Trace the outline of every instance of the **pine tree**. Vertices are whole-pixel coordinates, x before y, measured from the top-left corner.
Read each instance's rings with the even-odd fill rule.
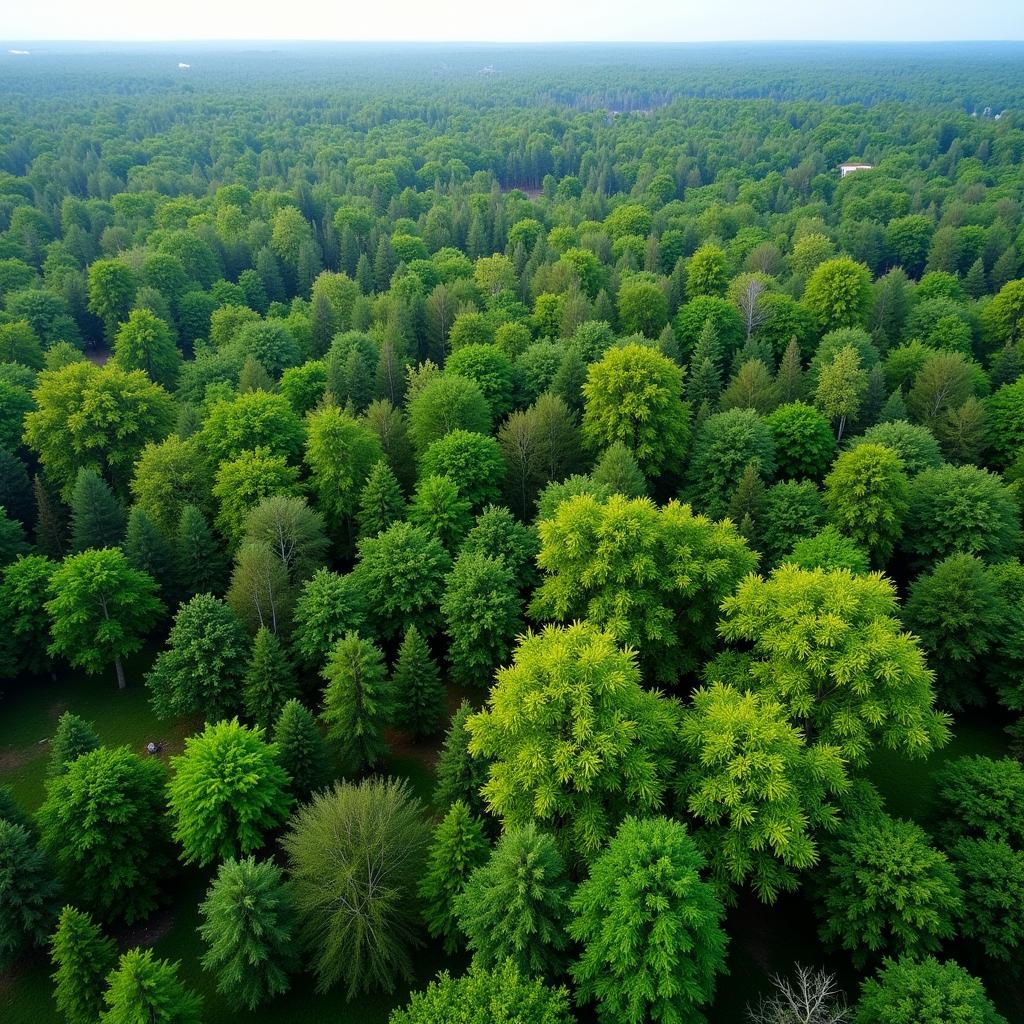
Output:
[[[87,550],[118,546],[123,539],[125,527],[125,516],[124,509],[109,487],[93,469],[81,468],[78,473],[71,497],[71,518],[72,550],[79,552]]]
[[[438,668],[431,655],[427,643],[415,625],[410,625],[406,631],[392,675],[391,686],[394,705],[394,724],[411,732],[418,737],[435,735],[445,721],[445,691]]]
[[[38,846],[34,836],[23,826],[7,820],[0,820],[0,969],[5,969],[24,952],[33,947],[43,945],[49,937],[56,914],[57,885],[50,860]]]
[[[175,551],[171,543],[142,508],[137,505],[130,511],[124,543],[125,555],[132,568],[148,573],[157,582],[159,595],[169,607],[173,607],[177,598]]]
[[[977,299],[983,296],[988,290],[983,259],[979,257],[972,264],[963,280],[963,288],[971,298]]]
[[[65,711],[58,720],[57,727],[50,745],[50,751],[47,775],[53,777],[64,774],[69,764],[81,755],[96,749],[100,746],[100,741],[92,725],[70,711]]]
[[[636,460],[624,443],[617,441],[607,447],[590,475],[597,484],[608,487],[610,492],[623,494],[631,498],[644,497],[648,492],[647,481]]]
[[[202,512],[195,505],[186,505],[182,510],[177,532],[175,548],[177,582],[183,599],[205,593],[217,594],[222,592],[227,578],[228,565],[224,546],[215,536]]]
[[[68,1024],[96,1024],[103,1006],[103,995],[107,977],[117,964],[117,952],[115,942],[105,935],[88,914],[70,906],[64,906],[51,944],[51,959],[56,969],[53,978],[55,982],[54,997],[58,1009]]]
[[[251,354],[246,357],[240,371],[238,381],[238,393],[243,394],[255,391],[264,391],[269,393],[274,390],[274,381],[262,363]]]
[[[33,492],[36,509],[36,525],[35,534],[36,544],[41,553],[54,560],[61,560],[68,551],[66,526],[59,502],[50,495],[40,475],[36,474],[33,480]]]
[[[261,1003],[287,991],[290,986],[289,973],[297,967],[298,956],[294,939],[294,910],[280,870],[272,861],[259,862],[250,857],[240,861],[231,858],[222,863],[200,909],[203,921],[198,930],[208,949],[202,958],[202,968],[216,975],[218,992],[252,1010]]]
[[[178,976],[179,963],[155,959],[152,950],[135,948],[121,956],[117,969],[109,977],[109,988],[103,997],[108,1007],[100,1019],[100,1024],[201,1024],[201,1000],[181,982]]]
[[[297,699],[291,699],[283,707],[274,728],[273,740],[278,750],[278,762],[290,778],[289,789],[296,802],[304,801],[313,793],[326,787],[331,780],[328,750],[312,713]]]
[[[799,347],[795,338],[791,338],[784,352],[779,364],[775,379],[776,390],[780,403],[785,404],[801,400],[805,391],[802,363]]]
[[[373,537],[385,530],[393,523],[402,518],[405,506],[405,502],[396,476],[386,461],[382,459],[374,466],[360,494],[357,520],[360,537]]]
[[[298,688],[293,667],[283,646],[277,636],[265,628],[260,628],[255,637],[244,682],[243,700],[246,713],[251,720],[268,729],[278,717],[285,703],[297,696]]]
[[[877,364],[868,372],[867,385],[862,405],[857,417],[857,423],[858,429],[863,430],[877,423],[888,396],[884,373],[881,365]]]
[[[488,764],[485,758],[472,756],[469,752],[470,734],[466,727],[467,722],[474,712],[469,702],[463,701],[452,717],[437,764],[437,778],[433,803],[437,809],[445,811],[457,800],[463,800],[475,816],[482,817],[486,814],[486,806],[480,791],[488,776]]]
[[[433,938],[443,938],[445,951],[449,954],[457,953],[463,942],[455,911],[455,901],[461,895],[472,872],[487,860],[488,845],[482,825],[470,812],[466,804],[460,800],[452,804],[445,816],[435,829],[428,856],[427,870],[419,882],[419,894],[424,904],[424,919]]]
[[[351,631],[333,647],[322,676],[327,680],[322,717],[329,727],[328,737],[340,744],[344,771],[353,773],[377,763],[388,750],[381,731],[391,712],[391,697],[382,653],[376,645]]]
[[[0,447],[0,506],[4,507],[11,518],[20,522],[27,532],[31,528],[33,521],[33,501],[32,486],[24,464],[18,456]]]
[[[737,525],[740,532],[755,549],[759,549],[761,539],[760,520],[764,510],[766,495],[764,484],[757,468],[753,463],[748,463],[730,500],[729,507],[729,516]]]

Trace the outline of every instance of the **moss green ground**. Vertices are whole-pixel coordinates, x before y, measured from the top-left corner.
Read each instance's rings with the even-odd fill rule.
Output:
[[[102,741],[108,745],[126,744],[140,753],[151,739],[162,741],[164,759],[180,751],[184,740],[200,724],[194,720],[160,721],[152,714],[141,678],[151,657],[142,653],[128,667],[130,686],[119,693],[112,679],[70,675],[52,683],[38,683],[0,698],[0,783],[10,783],[20,804],[33,811],[43,799],[48,739],[61,712],[67,708],[93,722]],[[206,1024],[308,1024],[317,1020],[337,1024],[378,1024],[386,1021],[392,1007],[406,1002],[409,986],[402,986],[391,995],[346,1001],[341,991],[317,994],[308,975],[296,977],[291,993],[251,1013],[232,1005],[216,994],[212,979],[199,968],[198,905],[209,881],[210,871],[183,870],[168,887],[168,905],[146,924],[119,935],[122,945],[153,945],[160,956],[181,961],[183,978],[204,997]],[[766,989],[771,974],[788,971],[794,962],[823,965],[829,961],[816,939],[814,916],[804,896],[793,896],[768,909],[747,897],[729,912],[730,975],[720,981],[717,1001],[707,1016],[711,1024],[742,1024],[746,1005]],[[999,756],[1005,753],[1004,737],[991,721],[979,718],[961,721],[949,746],[926,761],[911,762],[888,752],[876,753],[869,776],[882,791],[892,812],[928,824],[931,773],[949,758],[978,753]],[[39,1024],[56,1020],[47,961],[41,957],[0,980],[0,1020],[5,1024]],[[428,759],[419,750],[409,754],[390,758],[386,771],[408,778],[419,796],[429,802],[433,779]],[[443,966],[461,969],[461,963],[448,961],[439,948],[428,944],[417,957],[417,975],[413,987],[421,987]],[[1021,994],[998,978],[986,978],[991,992],[1010,1022],[1022,1021]],[[855,992],[855,979],[834,963],[849,992]]]

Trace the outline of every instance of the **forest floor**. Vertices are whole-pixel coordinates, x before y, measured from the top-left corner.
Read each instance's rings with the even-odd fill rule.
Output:
[[[153,715],[142,679],[154,652],[143,651],[126,665],[129,688],[118,692],[113,677],[88,677],[75,673],[0,695],[0,784],[11,784],[19,804],[33,812],[44,799],[48,740],[62,711],[71,710],[93,723],[102,742],[111,746],[125,744],[141,754],[150,740],[161,742],[164,761],[182,750],[184,739],[202,725],[197,719],[159,720]],[[166,904],[146,922],[116,933],[121,948],[151,944],[159,956],[181,961],[182,978],[203,996],[205,1024],[306,1024],[317,1019],[338,1024],[386,1024],[391,1008],[405,1003],[410,988],[421,988],[444,966],[460,972],[466,961],[446,957],[437,944],[427,944],[416,956],[416,978],[390,995],[358,996],[349,1003],[342,989],[319,995],[309,975],[296,976],[290,993],[250,1013],[218,995],[199,963],[198,909],[214,870],[183,868],[168,885]],[[727,929],[730,935],[729,976],[719,980],[717,1000],[708,1013],[709,1024],[743,1024],[746,1006],[767,989],[772,974],[789,972],[794,962],[835,968],[849,995],[856,994],[855,977],[842,965],[845,958],[828,956],[818,942],[814,914],[803,893],[781,898],[774,907],[766,907],[745,893],[728,913]],[[1003,755],[1007,746],[989,720],[967,718],[958,723],[952,743],[925,761],[912,762],[890,752],[876,752],[869,776],[881,790],[891,811],[928,825],[931,774],[946,760],[967,754]],[[51,994],[50,965],[43,954],[0,976],[0,1019],[6,1024],[41,1024],[57,1020]],[[402,733],[388,733],[393,750],[382,770],[408,779],[415,793],[429,806],[438,742],[417,742]],[[1012,1024],[1020,1023],[1024,992],[1000,978],[986,978],[990,993]],[[451,691],[452,709],[465,695],[478,704],[482,695]]]

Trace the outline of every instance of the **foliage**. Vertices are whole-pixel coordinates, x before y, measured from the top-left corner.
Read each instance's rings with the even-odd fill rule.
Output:
[[[328,751],[312,713],[297,699],[292,698],[283,706],[274,728],[273,743],[277,750],[277,759],[289,779],[289,791],[297,802],[303,802],[314,792],[324,788],[330,780]]]
[[[363,592],[354,574],[340,575],[321,567],[304,584],[295,606],[293,644],[295,651],[307,666],[318,668],[324,664],[333,645],[350,631],[359,631],[365,624],[366,614]]]
[[[105,979],[118,963],[117,948],[113,940],[105,936],[89,915],[68,904],[61,912],[51,945],[51,957],[55,970],[53,977],[55,983],[54,998],[59,1012],[67,1024],[95,1024],[102,1010]]]
[[[122,955],[117,967],[109,976],[109,987],[104,996],[107,1008],[100,1017],[101,1024],[201,1024],[201,1000],[178,979],[179,964],[154,958],[152,951],[135,948]]]
[[[812,407],[802,402],[797,401],[778,407],[764,419],[775,443],[776,471],[780,479],[821,478],[834,458],[836,447],[835,441],[826,418]]]
[[[36,946],[44,945],[50,933],[56,915],[58,888],[49,859],[37,845],[35,837],[22,824],[0,818],[0,964],[6,969],[23,953]]]
[[[264,729],[270,729],[285,703],[297,695],[298,687],[288,654],[276,635],[264,627],[257,631],[248,665],[245,671],[243,701],[247,717]]]
[[[47,775],[53,777],[64,774],[69,764],[82,755],[100,747],[99,739],[92,724],[69,711],[64,711],[58,720],[56,729],[50,742]]]
[[[445,692],[438,668],[430,653],[428,645],[415,626],[410,626],[405,633],[394,667],[390,684],[394,725],[410,730],[417,737],[431,736],[438,732],[446,717]]]

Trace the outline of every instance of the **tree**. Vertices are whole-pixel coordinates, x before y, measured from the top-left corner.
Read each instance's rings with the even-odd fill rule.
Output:
[[[721,925],[724,910],[712,886],[701,878],[704,861],[682,824],[663,817],[640,819],[632,817],[624,821],[569,902],[573,917],[569,927],[570,936],[582,945],[582,952],[572,969],[579,1001],[596,1002],[599,1020],[641,1024],[645,1022],[702,1021],[701,1007],[712,1000],[717,976],[724,968],[727,937]]]
[[[520,389],[519,375],[510,360],[496,345],[488,343],[473,343],[456,347],[456,336],[460,325],[457,321],[450,336],[454,350],[445,365],[445,372],[476,383],[489,406],[494,420],[507,414],[516,403]]]
[[[50,580],[56,567],[46,556],[33,554],[23,556],[3,567],[0,585],[0,621],[12,654],[12,671],[37,675],[52,667],[46,646],[38,641],[48,632],[49,622],[45,605],[49,595]]]
[[[417,451],[424,452],[431,443],[454,429],[463,429],[487,435],[490,431],[492,419],[491,407],[478,384],[466,377],[448,371],[434,374],[409,400],[409,435]]]
[[[117,967],[108,978],[109,987],[104,996],[107,1008],[100,1017],[101,1024],[201,1024],[201,999],[181,982],[178,976],[179,963],[155,959],[152,951],[135,948],[122,955]]]
[[[260,447],[244,451],[235,459],[221,463],[217,471],[212,493],[219,503],[216,525],[223,535],[236,544],[241,540],[251,513],[265,499],[272,496],[295,496],[301,492],[297,469],[287,464],[284,458],[274,454],[269,448]]]
[[[854,1024],[977,1024],[1006,1024],[1005,1018],[998,1013],[986,994],[983,984],[953,961],[941,962],[930,956],[920,959],[907,955],[896,960],[886,959],[876,975],[863,981],[860,998],[855,1009]]]
[[[218,992],[252,1010],[261,1003],[287,991],[290,985],[289,973],[298,965],[298,955],[294,945],[294,910],[280,870],[271,860],[258,862],[252,856],[242,860],[228,859],[222,863],[199,909],[203,920],[198,930],[207,947],[201,961],[204,969],[216,975]]]
[[[985,401],[987,416],[987,442],[992,464],[1001,469],[1011,465],[1024,445],[1024,381],[1018,380],[1012,383],[1005,384]]]
[[[811,406],[799,401],[794,401],[779,407],[767,415],[764,421],[770,432],[775,443],[776,455],[776,472],[780,479],[822,478],[835,455],[836,443],[827,419]]]
[[[530,605],[533,618],[565,622],[585,618],[613,632],[621,642],[636,648],[646,673],[653,679],[675,682],[680,672],[691,671],[713,644],[713,626],[721,601],[732,591],[738,581],[756,565],[756,557],[730,522],[714,523],[673,501],[658,509],[649,499],[628,499],[616,494],[603,501],[582,494],[559,504],[552,518],[540,522],[541,549],[537,561],[545,576]]]
[[[507,659],[521,624],[522,605],[511,570],[502,557],[495,558],[479,553],[460,555],[446,581],[445,592],[440,605],[450,643],[448,653],[453,679],[466,685],[487,685],[494,670]]]
[[[396,476],[386,460],[382,458],[373,467],[359,495],[359,505],[356,515],[359,537],[374,537],[402,518],[405,507],[405,500]]]
[[[928,566],[953,553],[974,554],[987,561],[998,562],[1013,557],[1019,550],[1022,537],[1018,504],[1013,494],[998,475],[975,466],[944,466],[924,470],[911,480],[907,494],[907,527],[901,546],[919,567]]]
[[[146,679],[154,712],[161,718],[200,714],[210,721],[215,721],[238,709],[245,664],[251,645],[236,614],[220,599],[208,594],[200,594],[182,604],[177,611],[164,649],[158,655]]]
[[[894,585],[880,574],[856,575],[846,569],[808,570],[784,563],[766,579],[749,575],[723,603],[719,634],[727,641],[753,645],[749,655],[725,654],[709,668],[708,679],[736,683],[743,689],[754,689],[778,699],[792,719],[818,742],[838,746],[843,757],[854,765],[866,764],[870,750],[877,745],[919,758],[942,746],[949,739],[947,717],[935,710],[931,676],[918,640],[904,631],[898,619]]]
[[[214,477],[206,460],[202,455],[195,437],[183,439],[174,433],[158,444],[147,445],[142,451],[135,466],[130,488],[137,504],[167,535],[174,532],[186,507],[191,505],[204,510],[210,507],[210,491]]]
[[[215,537],[202,511],[194,505],[187,505],[182,509],[175,536],[175,566],[174,577],[183,600],[200,593],[218,593],[222,591],[227,577],[227,560],[223,545]]]
[[[135,275],[127,263],[117,259],[101,259],[93,262],[88,269],[88,309],[103,320],[107,339],[113,341],[118,324],[127,319],[133,303],[138,285]]]
[[[824,499],[830,519],[839,529],[870,552],[874,564],[881,566],[887,562],[903,531],[903,523],[907,516],[909,492],[907,478],[898,454],[885,446],[873,444],[862,444],[839,455],[825,481]]]
[[[767,695],[717,684],[694,691],[679,730],[685,767],[678,778],[677,790],[688,811],[702,824],[693,838],[720,880],[737,885],[750,881],[761,899],[772,904],[780,892],[798,888],[798,872],[818,863],[816,831],[832,832],[839,824],[834,798],[848,787],[844,762],[838,747],[807,742],[802,731],[790,722],[781,703]]]
[[[78,473],[71,496],[71,546],[74,551],[81,552],[89,549],[112,548],[121,545],[125,531],[125,511],[109,487],[93,469],[81,468]]]
[[[450,551],[457,550],[469,529],[471,522],[471,507],[469,501],[461,497],[456,483],[448,476],[424,476],[418,483],[408,509],[409,522],[420,528]]]
[[[402,633],[411,625],[415,625],[425,635],[432,635],[439,618],[438,609],[442,595],[444,579],[451,566],[450,558],[440,542],[421,528],[410,523],[401,522],[393,525],[375,538],[363,538],[358,545],[358,560],[355,570],[356,581],[380,635],[386,638]]]
[[[609,349],[600,360],[589,367],[584,392],[583,438],[592,450],[600,450],[619,440],[632,452],[646,476],[653,478],[666,471],[680,472],[683,453],[689,441],[689,410],[682,398],[682,372],[678,366],[654,349],[640,345],[627,345]]]
[[[538,634],[528,633],[519,642],[511,665],[500,670],[489,696],[487,709],[467,720],[471,756],[491,759],[483,795],[489,808],[511,829],[534,821],[557,830],[563,852],[586,857],[594,854],[629,809],[656,811],[660,807],[667,780],[676,716],[673,706],[658,694],[641,689],[634,652],[618,647],[612,635],[585,621],[568,627],[550,626]]]
[[[126,748],[99,748],[69,763],[65,773],[52,779],[38,817],[42,845],[52,856],[62,876],[73,885],[77,901],[106,919],[123,918],[128,924],[144,918],[155,908],[157,887],[166,874],[170,859],[164,808],[166,773],[159,760],[144,760]]]
[[[25,320],[18,320],[0,325],[0,362],[11,363],[18,363],[36,370],[43,370],[44,362],[43,352],[39,339],[29,323]]]
[[[156,383],[170,390],[174,390],[182,359],[168,325],[147,308],[137,308],[132,310],[117,331],[114,349],[114,357],[118,365],[126,371],[141,370]]]
[[[318,506],[335,529],[341,529],[357,512],[360,494],[373,468],[384,457],[381,445],[374,432],[346,412],[331,404],[311,412],[307,418],[307,437],[305,460],[310,472],[312,488],[317,498]]]
[[[423,808],[404,780],[372,779],[356,784],[336,784],[333,790],[320,793],[297,811],[283,843],[288,858],[293,897],[299,920],[299,937],[317,977],[317,988],[322,992],[343,981],[348,998],[376,989],[393,992],[396,980],[413,978],[410,950],[417,940],[416,884],[423,872],[429,833]]]
[[[1016,280],[1003,285],[996,296],[984,308],[982,314],[982,325],[986,340],[991,350],[1002,345],[1019,341],[1024,334],[1024,281]]]
[[[751,464],[766,482],[774,476],[776,451],[773,437],[764,417],[750,409],[734,409],[708,417],[703,421],[695,438],[687,477],[689,489],[699,509],[712,518],[721,518],[727,513],[729,501],[746,469]]]
[[[815,403],[825,416],[835,424],[837,442],[841,440],[847,422],[856,418],[867,390],[868,374],[860,367],[860,358],[853,346],[847,346],[839,351],[830,361],[821,367],[815,394]]]
[[[305,583],[295,606],[293,646],[301,661],[309,667],[318,669],[325,663],[334,644],[349,632],[362,630],[366,622],[366,608],[362,589],[354,573],[340,575],[325,569],[318,569]]]
[[[642,334],[650,338],[656,338],[667,322],[668,318],[667,300],[663,291],[655,282],[640,279],[626,280],[619,290],[617,300],[620,329],[624,335]]]
[[[871,274],[867,267],[847,257],[839,257],[821,262],[811,274],[807,282],[802,301],[812,314],[822,332],[834,330],[838,328],[863,326],[866,322],[872,306]]]
[[[703,295],[719,296],[724,294],[727,281],[726,254],[720,247],[711,243],[706,243],[694,252],[687,264],[686,277],[686,291],[688,296],[692,298]]]
[[[393,671],[390,686],[392,694],[394,725],[411,731],[416,737],[432,736],[438,732],[446,717],[445,690],[436,664],[431,656],[428,645],[414,625],[406,630]]]
[[[463,892],[472,873],[486,861],[489,848],[482,826],[463,801],[457,800],[448,808],[447,812],[434,831],[428,854],[426,871],[418,883],[418,893],[424,905],[423,916],[431,937],[443,939],[445,951],[449,954],[455,954],[463,944],[456,911],[456,901]]]
[[[289,790],[297,804],[307,800],[312,793],[326,787],[331,777],[327,747],[321,735],[314,716],[299,700],[292,698],[284,704],[274,728],[273,740],[278,752],[278,761],[290,780]]]
[[[345,773],[354,773],[376,764],[388,749],[383,737],[383,727],[393,714],[394,695],[387,679],[383,655],[376,645],[351,631],[333,646],[321,675],[328,682],[324,692],[324,709],[321,717],[328,726],[328,736],[340,746]]]
[[[127,686],[121,658],[141,648],[143,637],[163,613],[163,605],[155,595],[156,586],[152,578],[131,568],[121,550],[106,548],[69,556],[54,572],[50,581],[50,599],[46,604],[52,640],[50,654],[63,654],[74,666],[83,668],[90,674],[97,674],[113,660],[120,690]]]
[[[57,726],[50,744],[47,774],[50,778],[64,774],[69,764],[82,755],[96,749],[101,745],[93,725],[69,711],[64,711],[58,720]]]
[[[720,405],[723,410],[737,408],[754,410],[762,414],[770,413],[779,403],[773,378],[764,357],[756,356],[743,361],[733,376],[720,399]]]
[[[945,847],[950,847],[963,838],[1006,842],[1016,848],[1024,848],[1024,766],[1009,757],[993,758],[976,755],[954,758],[937,771],[934,777],[933,805],[937,816],[936,834]]]
[[[47,476],[69,498],[80,468],[93,468],[111,483],[116,492],[124,494],[136,461],[146,444],[160,442],[172,429],[175,412],[172,397],[140,371],[125,371],[111,362],[100,368],[90,362],[75,362],[60,369],[41,372],[33,395],[37,408],[25,416],[25,443],[36,452]]]
[[[19,522],[8,517],[5,509],[0,505],[0,569],[19,558],[28,554],[30,549],[22,526]]]
[[[213,402],[197,436],[198,446],[214,470],[219,464],[237,459],[247,451],[262,449],[290,464],[298,462],[306,439],[302,422],[282,395],[255,391],[232,396]]]
[[[777,974],[772,979],[773,990],[770,995],[761,997],[756,1008],[747,1006],[747,1024],[849,1024],[849,1012],[835,976],[823,970],[813,970],[796,963],[792,980]]]
[[[285,649],[276,635],[264,627],[257,631],[244,679],[243,703],[248,718],[265,729],[270,729],[286,702],[297,695],[298,688],[293,669]]]
[[[648,490],[647,482],[635,459],[627,447],[620,442],[614,442],[604,452],[591,473],[591,477],[598,485],[606,487],[612,492],[634,498],[645,496]]]
[[[0,964],[6,969],[25,951],[45,944],[50,934],[57,910],[58,887],[49,858],[37,845],[35,838],[24,826],[10,820],[0,819]]]
[[[118,963],[117,948],[113,940],[106,936],[88,914],[68,905],[61,912],[56,931],[52,937],[51,958],[56,971],[52,977],[55,983],[54,998],[59,1012],[68,1024],[96,1024],[102,1009],[105,980]]]
[[[803,569],[821,569],[827,571],[838,569],[845,569],[855,574],[866,574],[869,570],[869,560],[865,551],[848,538],[843,535],[832,525],[828,525],[813,535],[797,542],[785,560]]]
[[[304,496],[282,494],[266,497],[249,513],[245,526],[246,541],[266,544],[280,561],[290,583],[295,586],[311,576],[326,560],[329,541],[325,533],[323,519],[319,513],[310,508]]]
[[[861,443],[878,444],[892,449],[902,460],[904,470],[910,478],[926,469],[938,468],[942,463],[942,454],[935,436],[927,427],[912,424],[903,419],[889,422],[882,422],[868,428],[861,437],[850,442],[852,448]]]
[[[564,988],[551,988],[542,981],[527,978],[509,961],[490,972],[474,962],[470,965],[468,973],[454,980],[448,972],[443,972],[422,992],[413,993],[407,1008],[392,1011],[388,1024],[434,1024],[460,1019],[486,1021],[490,1024],[571,1024],[574,1018],[569,1008],[568,994]]]
[[[33,479],[33,494],[36,510],[36,542],[40,552],[50,558],[59,559],[65,555],[68,549],[65,520],[59,500],[51,496],[40,475],[36,474]]]
[[[483,756],[473,756],[469,751],[470,733],[466,725],[475,710],[464,700],[452,716],[439,756],[436,774],[437,778],[433,802],[438,809],[447,810],[454,802],[462,800],[476,817],[483,818],[486,813],[486,806],[481,791],[487,780],[489,769],[489,760]]]
[[[816,886],[822,939],[848,952],[858,968],[884,953],[922,955],[936,951],[942,941],[954,935],[955,925],[964,908],[958,880],[945,854],[931,846],[924,831],[916,824],[880,813],[854,814],[827,846],[825,865],[817,871]]]
[[[458,489],[460,495],[474,510],[498,499],[505,474],[505,465],[498,443],[494,438],[456,428],[430,444],[424,452],[419,464],[421,478],[433,475],[447,475]]]

